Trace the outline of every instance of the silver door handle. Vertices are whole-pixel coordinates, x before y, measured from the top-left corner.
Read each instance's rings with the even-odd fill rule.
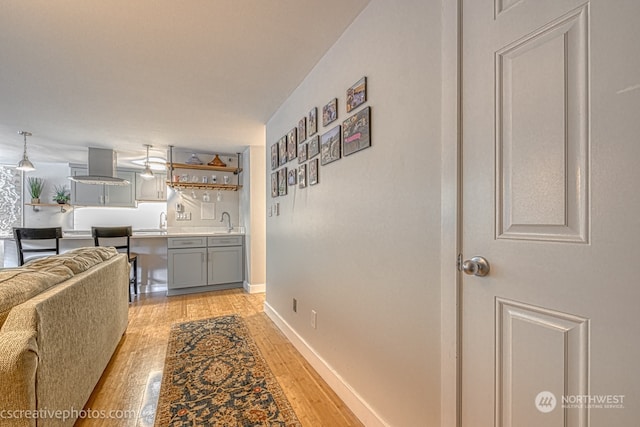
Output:
[[[462,269],[465,274],[483,277],[488,275],[490,271],[490,266],[487,260],[480,256],[475,256],[468,260],[465,260],[462,265]]]

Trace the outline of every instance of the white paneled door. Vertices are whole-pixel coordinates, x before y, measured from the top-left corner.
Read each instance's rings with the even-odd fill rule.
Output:
[[[463,427],[507,426],[512,427],[628,427],[640,425],[640,0],[462,0],[462,82],[463,260],[467,260],[462,285],[462,419]],[[475,256],[486,258],[491,269],[483,278],[480,262],[470,260]]]

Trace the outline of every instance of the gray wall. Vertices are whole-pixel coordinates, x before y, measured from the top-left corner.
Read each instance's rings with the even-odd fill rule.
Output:
[[[278,201],[281,215],[267,217],[267,303],[386,423],[399,426],[439,424],[440,404],[440,119],[441,84],[440,2],[373,0],[267,123],[266,172],[267,207]],[[316,105],[319,111],[319,135],[346,119],[345,90],[363,76],[368,76],[368,104],[372,110],[372,147],[320,168],[319,184],[302,189],[291,187],[287,196],[270,199],[270,147]],[[338,121],[322,128],[321,107],[334,97],[338,98]],[[310,326],[311,309],[318,311],[317,330]],[[298,313],[292,311],[292,298],[298,300]],[[297,160],[286,165],[297,168]]]

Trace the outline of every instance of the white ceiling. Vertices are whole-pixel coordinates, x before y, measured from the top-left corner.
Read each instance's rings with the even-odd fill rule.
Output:
[[[28,139],[29,158],[35,163],[49,161],[86,162],[87,146],[116,148],[120,164],[144,155],[144,144],[153,144],[151,154],[164,153],[168,145],[192,149],[233,152],[239,147],[264,144],[264,124],[367,4],[369,0],[53,0],[1,0],[0,8],[0,163],[16,164],[22,152],[21,130],[31,131],[34,135]]]

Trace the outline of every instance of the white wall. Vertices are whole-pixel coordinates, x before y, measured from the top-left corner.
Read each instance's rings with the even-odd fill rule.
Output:
[[[400,426],[439,424],[440,406],[440,127],[441,74],[440,69],[440,2],[373,0],[266,125],[266,183],[270,183],[270,146],[286,133],[315,105],[320,110],[332,97],[338,97],[339,110],[338,121],[318,130],[322,134],[346,118],[345,90],[363,76],[368,76],[368,104],[372,110],[372,147],[320,168],[319,184],[302,189],[289,187],[289,195],[271,200],[269,185],[265,185],[268,205],[280,202],[280,215],[267,217],[267,304],[315,354],[346,386],[341,389],[362,400],[358,406],[345,399],[359,416],[366,418],[367,405],[381,424]],[[317,330],[310,326],[311,309],[318,312]],[[298,313],[292,311],[292,298],[298,300]],[[286,166],[298,166],[296,160]]]
[[[28,177],[37,177],[45,179],[45,186],[42,194],[40,198],[42,203],[55,203],[52,199],[55,185],[65,185],[69,190],[71,187],[68,177],[70,174],[69,164],[65,163],[51,163],[39,162],[35,164],[36,170],[24,174],[24,197],[25,203],[30,203],[30,198],[28,187]],[[30,206],[24,206],[24,223],[26,227],[61,227],[64,229],[72,229],[74,217],[71,208],[64,213],[57,207],[39,207],[37,212]]]
[[[265,154],[265,146],[249,146],[243,154],[243,187],[240,191],[241,222],[245,227],[245,249],[246,281],[245,288],[250,292],[264,292],[266,279],[266,246],[265,237],[266,231],[264,182],[265,184],[265,166],[263,161]]]

